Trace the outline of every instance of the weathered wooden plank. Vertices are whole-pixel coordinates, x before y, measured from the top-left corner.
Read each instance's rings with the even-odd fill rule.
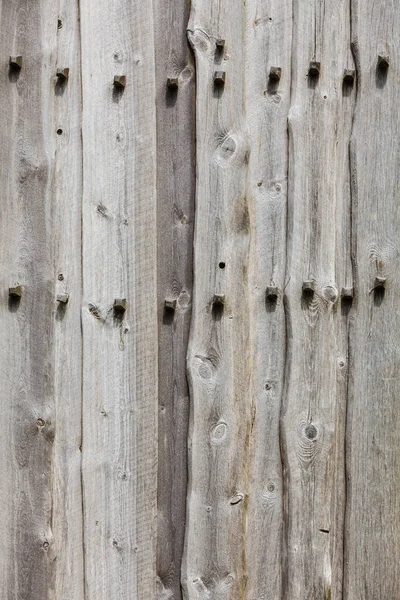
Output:
[[[54,589],[57,568],[54,523],[52,518],[53,498],[53,459],[57,409],[54,391],[54,366],[53,338],[55,313],[54,242],[53,220],[54,214],[53,174],[56,134],[54,127],[54,90],[53,79],[57,41],[57,14],[52,2],[0,2],[0,24],[2,33],[0,43],[0,156],[1,202],[0,237],[1,292],[0,331],[3,347],[0,357],[1,386],[0,403],[4,427],[0,443],[2,462],[2,483],[0,493],[0,576],[2,597],[25,599],[50,597]],[[9,55],[22,55],[22,68],[9,68]],[[22,297],[9,297],[8,287],[20,285]]]
[[[389,600],[400,596],[400,570],[398,557],[400,549],[399,490],[400,449],[399,430],[399,334],[400,330],[399,293],[400,289],[398,183],[399,154],[397,142],[400,128],[398,71],[400,12],[398,4],[380,1],[375,3],[352,2],[352,41],[357,63],[359,84],[351,148],[352,191],[353,201],[352,235],[356,273],[356,312],[350,336],[351,366],[352,374],[349,391],[348,431],[346,440],[347,490],[345,552],[345,578],[344,599]],[[389,56],[389,69],[378,67],[378,55]],[[386,278],[385,287],[379,287],[376,277]]]
[[[148,599],[156,596],[156,559],[157,387],[156,245],[154,54],[152,10],[150,1],[132,4],[119,0],[115,2],[82,0],[81,6],[83,108],[83,462],[85,573],[86,599]],[[114,300],[127,300],[127,310],[118,310],[114,309]],[[126,76],[126,87],[114,85],[114,76]]]
[[[155,37],[157,143],[157,234],[158,256],[159,383],[158,516],[157,541],[157,598],[181,598],[180,580],[186,516],[187,472],[187,441],[189,417],[189,398],[186,373],[186,357],[191,313],[195,171],[195,123],[194,102],[195,82],[193,57],[187,41],[186,30],[189,14],[189,4],[186,0],[172,3],[159,2],[154,4]],[[178,79],[178,88],[167,87],[168,78]],[[165,301],[173,303],[165,308]]]
[[[290,147],[289,166],[288,253],[286,280],[286,321],[288,341],[284,399],[282,409],[281,445],[284,468],[284,510],[286,554],[283,577],[283,597],[292,600],[308,598],[341,598],[343,506],[343,445],[346,390],[345,378],[346,358],[346,314],[342,313],[339,299],[341,286],[352,283],[348,270],[349,248],[344,245],[341,227],[349,210],[348,161],[347,146],[350,134],[352,108],[350,99],[355,92],[354,86],[343,86],[344,69],[349,67],[349,44],[350,26],[349,3],[345,0],[338,2],[294,3],[293,19],[292,94],[289,122]],[[309,70],[312,62],[319,64]]]
[[[81,259],[82,176],[81,101],[81,65],[79,13],[77,0],[61,0],[57,13],[53,15],[52,29],[57,31],[57,51],[54,57],[52,78],[52,97],[55,103],[52,137],[56,138],[55,169],[52,185],[53,195],[52,221],[55,287],[53,301],[55,315],[54,334],[54,394],[56,406],[57,427],[54,445],[53,492],[52,516],[55,551],[56,576],[54,597],[61,600],[84,599],[81,472],[82,386],[81,299]],[[56,70],[69,68],[69,76],[67,82],[56,78]],[[67,303],[59,301],[67,293]]]
[[[251,455],[246,542],[248,579],[245,597],[254,600],[260,598],[275,600],[281,598],[282,563],[283,487],[279,437],[280,412],[285,364],[285,323],[283,302],[286,264],[286,222],[288,154],[287,120],[290,101],[291,67],[292,0],[274,1],[264,4],[251,0],[246,6],[246,65],[245,69],[247,126],[251,151],[249,156],[248,199],[251,233],[251,242],[249,256],[249,287],[251,330],[251,384],[252,424],[250,441]]]
[[[246,496],[250,418],[250,404],[248,396],[248,342],[247,257],[249,238],[249,221],[246,194],[247,142],[243,124],[243,31],[242,6],[240,2],[213,2],[197,0],[193,3],[188,29],[189,38],[194,50],[196,63],[196,138],[197,142],[196,197],[196,220],[194,250],[194,290],[192,323],[188,356],[188,369],[191,394],[190,437],[189,441],[190,463],[187,530],[183,572],[184,595],[188,598],[244,599],[247,571],[245,558]],[[224,40],[224,44],[216,45],[218,39]]]

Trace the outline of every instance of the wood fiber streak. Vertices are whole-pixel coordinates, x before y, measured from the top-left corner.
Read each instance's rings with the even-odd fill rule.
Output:
[[[349,242],[342,228],[349,219],[350,206],[348,152],[355,86],[343,86],[344,68],[353,68],[350,52],[350,12],[348,0],[303,3],[295,0],[293,6],[292,91],[289,119],[289,195],[286,288],[286,312],[288,340],[284,395],[281,419],[281,443],[284,474],[284,519],[285,559],[283,567],[283,597],[287,600],[338,599],[342,597],[343,518],[344,506],[344,427],[347,387],[346,367],[347,357],[347,312],[340,300],[341,287],[352,284]],[[321,62],[320,77],[312,77],[308,73],[310,61]],[[302,293],[302,283],[309,280],[314,282],[315,292],[311,294]]]
[[[400,157],[398,141],[400,129],[399,100],[399,62],[400,8],[398,4],[381,1],[371,4],[352,1],[352,41],[357,61],[359,84],[351,148],[353,211],[353,244],[357,278],[357,309],[350,335],[351,367],[352,374],[349,391],[348,429],[346,446],[347,468],[347,493],[345,544],[345,582],[344,599],[349,600],[387,600],[400,597],[400,569],[398,557],[400,550],[400,487],[398,474],[400,469],[399,406],[400,315],[399,308],[400,295],[398,177]],[[387,71],[377,69],[379,54],[389,54],[390,65]],[[387,277],[385,290],[375,289],[375,276]]]
[[[184,541],[186,514],[187,477],[187,442],[189,418],[189,398],[186,371],[186,358],[191,312],[192,288],[195,166],[195,78],[193,57],[187,40],[186,31],[189,15],[189,2],[180,0],[172,3],[159,2],[154,4],[155,37],[157,143],[157,202],[158,286],[159,408],[157,570],[157,599],[181,599],[181,564]],[[167,88],[167,77],[178,78],[178,90]],[[164,300],[177,301],[175,310],[164,310]]]
[[[247,492],[247,467],[250,424],[247,276],[247,259],[249,240],[249,220],[246,187],[247,136],[243,124],[243,107],[244,99],[242,78],[244,63],[242,2],[216,2],[194,0],[187,34],[194,50],[196,65],[196,216],[194,250],[194,267],[195,281],[192,322],[188,358],[188,370],[191,395],[191,409],[189,443],[189,472],[188,515],[182,584],[185,599],[199,599],[238,600],[247,596],[245,591],[247,572],[245,539]],[[214,72],[226,72],[225,85],[214,83]],[[225,297],[225,304],[213,304],[214,294]],[[225,39],[224,49],[216,48],[216,39]]]
[[[53,532],[54,536],[56,576],[54,598],[61,600],[80,599],[84,597],[83,583],[82,508],[81,477],[81,444],[82,404],[81,389],[82,385],[81,300],[81,225],[82,191],[81,89],[79,9],[77,0],[61,0],[57,13],[53,13],[52,29],[57,32],[57,51],[55,57],[55,69],[52,75],[52,92],[55,104],[52,137],[56,143],[54,179],[52,183],[53,195],[53,215],[52,219],[54,256],[53,280],[55,284],[53,295],[55,380],[54,389],[57,419],[57,427],[54,446],[53,489]],[[59,83],[54,75],[56,68],[70,68],[68,82]],[[56,296],[65,293],[69,295],[67,304],[56,302]],[[60,127],[63,131],[62,136],[55,133]]]
[[[85,585],[86,600],[142,600],[156,597],[156,492],[157,464],[157,364],[155,111],[154,53],[152,9],[150,0],[135,3],[81,0],[82,77],[83,85],[83,350],[83,487],[84,509]],[[114,299],[127,299],[127,312],[117,312],[113,309]],[[114,87],[114,76],[126,76],[126,88]]]
[[[251,238],[249,268],[249,303],[251,322],[251,395],[252,422],[250,442],[251,460],[249,467],[247,534],[246,541],[248,578],[245,596],[250,600],[274,600],[282,598],[282,507],[283,487],[279,437],[279,426],[285,362],[285,339],[284,296],[286,259],[286,227],[288,152],[287,120],[290,100],[291,68],[292,4],[291,0],[269,2],[264,4],[251,0],[246,7],[246,62],[245,73],[246,95],[246,117],[250,147],[248,184],[247,188]],[[280,67],[282,75],[279,82],[269,80],[271,67]],[[277,299],[266,298],[266,287],[277,287]]]

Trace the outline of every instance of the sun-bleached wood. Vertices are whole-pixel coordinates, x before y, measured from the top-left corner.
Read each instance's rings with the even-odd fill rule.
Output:
[[[82,447],[85,572],[85,600],[146,600],[156,597],[157,368],[156,240],[155,95],[153,27],[151,1],[135,3],[81,0],[82,81],[83,85],[83,249],[83,443]],[[127,311],[114,311],[114,299],[126,299]],[[126,87],[114,87],[114,75],[126,75]]]
[[[181,598],[181,565],[185,532],[187,484],[187,442],[189,418],[189,396],[186,372],[186,356],[191,314],[195,175],[195,130],[194,126],[195,92],[195,77],[193,57],[186,36],[186,30],[189,14],[189,3],[180,0],[166,5],[162,2],[154,3],[155,37],[157,144],[157,241],[158,251],[157,276],[158,290],[159,406],[157,508],[157,599],[164,600]],[[171,80],[176,81],[176,87],[171,85]]]
[[[399,437],[400,351],[400,299],[398,179],[398,140],[400,121],[398,107],[400,96],[398,69],[400,23],[400,8],[398,4],[381,1],[370,5],[352,1],[352,43],[357,64],[358,90],[350,152],[352,181],[352,234],[354,259],[356,267],[356,309],[350,335],[350,364],[349,405],[346,440],[347,494],[345,542],[344,600],[379,599],[399,598],[400,582],[399,548],[400,542],[399,497],[400,441]],[[390,57],[388,70],[378,66],[378,55]],[[380,286],[376,278],[386,278],[384,286]]]
[[[250,373],[251,420],[247,526],[246,533],[246,560],[248,577],[245,597],[272,600],[282,597],[282,547],[283,515],[282,510],[283,488],[279,435],[280,415],[285,363],[285,323],[284,306],[286,255],[286,227],[288,151],[287,120],[290,100],[292,19],[287,17],[292,13],[292,2],[277,0],[264,5],[252,0],[246,5],[246,54],[245,79],[246,121],[249,134],[248,199],[251,243],[249,253],[248,270],[251,354]],[[271,69],[279,69],[280,78],[271,78]]]
[[[344,496],[343,475],[344,422],[346,406],[346,389],[347,335],[343,322],[347,317],[341,310],[338,293],[342,286],[352,284],[349,268],[349,247],[342,229],[350,209],[349,194],[348,151],[352,114],[348,95],[355,94],[354,89],[343,88],[343,70],[349,66],[350,8],[348,0],[321,2],[317,0],[304,4],[293,2],[293,27],[291,103],[289,114],[289,178],[286,289],[285,295],[287,341],[285,382],[281,419],[281,444],[284,479],[284,534],[285,554],[282,597],[286,600],[341,598]],[[308,66],[316,61],[320,64],[318,75],[313,77]]]
[[[185,1],[64,0],[0,1],[0,337],[0,408],[2,413],[0,511],[0,599],[37,600],[396,600],[400,595],[399,539],[399,285],[398,134],[400,128],[398,70],[400,12],[395,3],[352,0]]]
[[[247,137],[245,129],[243,109],[244,99],[241,77],[244,67],[244,49],[242,43],[244,26],[240,2],[224,3],[218,6],[208,0],[196,0],[192,3],[187,35],[194,51],[196,64],[196,214],[194,248],[194,272],[195,280],[191,331],[188,355],[188,373],[191,397],[191,410],[189,444],[189,482],[186,536],[182,581],[185,598],[243,598],[245,593],[247,569],[244,548],[251,406],[248,394],[249,332],[247,293],[247,256],[249,245],[249,222],[246,188]],[[225,84],[221,86],[214,81],[215,71],[226,72]],[[215,43],[220,39],[226,40],[222,50]]]
[[[50,79],[52,100],[55,105],[51,131],[54,151],[54,174],[51,187],[52,191],[52,250],[54,254],[53,279],[55,283],[52,301],[54,324],[54,396],[56,408],[56,422],[52,474],[53,499],[52,510],[54,549],[52,556],[56,571],[54,596],[61,600],[84,598],[82,492],[81,488],[82,394],[81,287],[82,282],[81,263],[82,173],[82,141],[81,137],[82,109],[81,89],[79,5],[77,0],[61,0],[57,10],[51,12],[52,22],[48,24],[57,39],[57,51],[54,57],[55,64],[67,65],[69,69],[68,82],[60,82],[54,75],[54,69]],[[60,295],[64,302],[56,301]],[[60,129],[64,132],[60,135],[56,132]]]

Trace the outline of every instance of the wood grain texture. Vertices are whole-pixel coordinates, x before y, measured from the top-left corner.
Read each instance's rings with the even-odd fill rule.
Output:
[[[83,544],[83,524],[81,482],[82,389],[81,290],[81,234],[82,202],[81,71],[80,34],[78,2],[74,0],[63,0],[58,7],[58,13],[53,13],[52,29],[57,31],[57,49],[52,77],[52,96],[55,105],[51,139],[56,140],[54,174],[52,185],[53,195],[52,223],[54,264],[53,280],[55,284],[53,294],[54,332],[54,392],[57,422],[53,460],[53,502],[52,513],[56,575],[54,597],[63,600],[84,599]],[[56,68],[70,68],[68,82],[60,82],[55,78]],[[57,296],[68,293],[68,304],[57,302]]]
[[[122,0],[0,0],[0,339],[0,408],[2,413],[0,511],[0,599],[35,600],[395,600],[400,597],[400,505],[399,366],[400,296],[398,179],[400,10],[395,3],[352,0],[217,0],[126,2]],[[22,55],[22,68],[10,68],[9,55]],[[21,286],[22,298],[10,297],[9,286]],[[69,69],[64,79],[56,77],[57,69]],[[355,75],[344,81],[345,70]]]
[[[0,403],[4,427],[0,445],[3,475],[0,496],[1,519],[0,566],[0,588],[2,597],[24,599],[52,597],[57,578],[57,539],[52,516],[55,498],[53,491],[54,476],[53,465],[54,441],[57,429],[57,401],[55,394],[54,318],[55,312],[54,241],[53,220],[56,209],[53,189],[56,142],[54,123],[54,89],[53,80],[57,43],[57,14],[52,2],[21,2],[0,2],[0,16],[2,33],[0,45],[0,178],[2,182],[0,232],[1,296],[0,329],[3,347],[0,357],[1,380]],[[23,69],[9,70],[9,57],[14,54],[23,56]],[[8,288],[15,285],[23,287],[21,300],[8,298]],[[65,565],[63,556],[59,560],[60,574]],[[59,518],[67,518],[59,506]]]
[[[248,578],[246,589],[246,599],[281,599],[282,583],[282,563],[283,487],[279,435],[280,414],[285,364],[285,323],[283,302],[285,285],[288,148],[287,121],[290,99],[291,68],[292,4],[290,0],[261,4],[257,1],[250,1],[246,7],[246,65],[245,69],[246,119],[249,136],[248,198],[251,240],[249,256],[249,310],[251,325],[251,386],[252,418],[250,443],[251,453],[246,543]],[[268,78],[272,67],[281,68],[281,79],[277,82]],[[267,287],[277,287],[277,298],[267,297]]]
[[[84,544],[85,548],[85,599],[147,599],[156,597],[156,548],[157,398],[156,242],[155,95],[153,26],[151,3],[129,4],[119,0],[115,2],[83,0],[81,5],[83,108],[83,447]],[[127,299],[126,313],[116,313],[113,308],[114,299]],[[126,75],[126,88],[116,88],[113,84],[115,75]]]
[[[181,598],[181,563],[185,533],[187,482],[187,442],[189,418],[189,397],[186,373],[186,356],[191,313],[195,174],[195,85],[194,60],[186,36],[186,29],[189,16],[189,2],[179,0],[178,2],[154,4],[155,36],[157,145],[157,234],[158,256],[157,270],[158,286],[159,408],[157,510],[157,597],[161,600]],[[178,78],[178,90],[167,87],[167,78]],[[163,308],[166,300],[175,302],[175,308],[170,310]]]
[[[350,11],[347,0],[339,2],[293,2],[292,94],[289,121],[289,190],[286,309],[288,340],[284,400],[282,407],[282,456],[284,467],[284,516],[286,553],[283,578],[283,597],[289,600],[341,598],[343,509],[343,427],[346,392],[340,373],[346,370],[346,333],[339,298],[344,279],[351,285],[351,274],[344,269],[349,259],[349,248],[344,245],[341,229],[344,216],[349,211],[348,152],[352,112],[348,96],[356,92],[343,88],[343,73],[349,62]],[[312,77],[308,72],[311,60],[321,64],[320,77]],[[311,280],[316,290],[309,294],[302,292],[303,282]]]
[[[236,599],[245,598],[247,571],[245,555],[245,539],[250,417],[250,403],[248,394],[249,360],[248,340],[247,257],[249,242],[249,221],[246,195],[247,139],[244,126],[242,77],[244,64],[242,11],[241,2],[222,2],[217,5],[207,0],[197,0],[192,3],[188,32],[196,59],[196,204],[194,268],[195,280],[192,323],[188,356],[188,370],[191,395],[191,409],[189,443],[189,468],[188,516],[182,584],[185,598],[205,598]],[[225,85],[219,85],[213,81],[215,72],[226,72]],[[224,305],[213,304],[214,295],[225,297]],[[216,47],[216,39],[225,39],[224,49]]]
[[[379,598],[383,600],[400,596],[400,571],[398,558],[400,549],[399,484],[398,474],[400,466],[399,411],[399,285],[400,281],[399,252],[398,170],[399,160],[398,141],[400,118],[397,107],[399,102],[399,52],[400,10],[396,3],[377,2],[371,5],[352,1],[352,41],[357,63],[359,85],[352,136],[351,155],[353,206],[352,232],[357,292],[356,310],[350,336],[351,372],[346,452],[348,501],[346,506],[345,579],[344,598],[354,600]],[[377,68],[379,54],[390,55],[390,65],[388,71]],[[374,279],[378,276],[387,278],[385,290],[377,288]]]

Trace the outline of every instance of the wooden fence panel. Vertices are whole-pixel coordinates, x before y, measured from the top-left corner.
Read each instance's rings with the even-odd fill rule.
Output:
[[[387,600],[400,597],[400,568],[398,559],[400,547],[399,492],[400,447],[399,428],[400,299],[398,179],[399,154],[398,147],[400,120],[398,108],[400,94],[398,73],[400,10],[398,4],[381,1],[371,4],[352,1],[352,41],[358,69],[358,92],[351,149],[352,194],[353,198],[352,235],[356,277],[356,308],[350,336],[351,372],[346,452],[347,463],[347,496],[345,550],[345,581],[344,598],[348,600],[375,599]],[[379,56],[388,57],[389,65],[378,64]]]
[[[282,410],[282,455],[284,474],[284,517],[286,558],[284,566],[283,598],[290,600],[340,598],[343,515],[343,427],[346,393],[341,374],[346,368],[346,341],[340,295],[341,287],[352,282],[345,270],[347,248],[342,242],[341,226],[344,214],[349,211],[348,150],[352,114],[347,95],[355,93],[354,85],[343,83],[344,69],[349,67],[350,14],[348,0],[321,3],[317,0],[309,3],[294,2],[293,18],[292,93],[289,120],[289,203],[288,207],[286,315],[287,340],[285,386]]]
[[[157,573],[158,599],[181,598],[181,563],[183,551],[186,517],[187,473],[187,443],[189,419],[189,396],[186,372],[186,357],[191,314],[195,175],[195,77],[193,56],[187,40],[186,29],[189,16],[189,3],[183,0],[166,4],[162,2],[154,3],[155,35],[157,145],[157,213],[159,357],[159,406],[157,508]]]
[[[51,27],[57,34],[57,50],[54,57],[54,70],[51,74],[52,94],[55,104],[51,135],[56,142],[54,172],[52,184],[52,251],[54,255],[53,279],[55,286],[53,301],[55,307],[54,330],[54,393],[56,409],[56,425],[53,460],[53,495],[52,518],[55,551],[52,556],[56,570],[54,597],[64,600],[84,597],[83,548],[83,525],[81,479],[82,411],[82,351],[81,306],[82,273],[81,265],[82,173],[82,149],[81,128],[82,116],[79,6],[77,0],[63,0],[58,7],[58,13],[53,9]],[[69,69],[68,80],[64,81],[55,76],[56,69]]]
[[[222,2],[217,5],[207,0],[194,0],[187,33],[195,53],[197,74],[196,79],[196,215],[194,265],[195,285],[194,290],[192,324],[188,357],[188,368],[191,396],[191,413],[189,443],[190,467],[186,545],[182,584],[187,598],[239,599],[245,597],[246,573],[244,542],[246,519],[246,496],[250,426],[249,375],[247,277],[247,257],[249,241],[249,222],[246,188],[247,137],[244,129],[242,73],[244,60],[242,2]]]
[[[400,11],[394,2],[363,3],[357,0],[218,0],[126,2],[122,0],[0,0],[0,337],[0,406],[2,413],[0,511],[0,598],[24,600],[392,600],[400,598],[399,437],[400,292],[398,184],[399,91],[398,74]]]
[[[0,6],[1,36],[0,130],[1,228],[0,260],[3,308],[0,312],[0,328],[2,340],[0,402],[5,429],[0,442],[3,473],[1,489],[0,596],[6,598],[31,599],[82,596],[82,555],[80,477],[80,440],[81,418],[80,376],[80,312],[60,314],[56,297],[62,285],[57,276],[63,271],[75,308],[80,305],[80,190],[81,180],[80,147],[79,54],[76,2],[61,2],[70,23],[62,38],[58,37],[58,11],[53,2],[2,2]],[[58,57],[72,60],[68,65],[74,73],[74,79],[64,95],[57,86],[56,70]],[[9,297],[8,287],[20,285],[22,297]],[[10,55],[23,57],[10,65]],[[57,134],[58,120],[66,130]]]
[[[83,107],[83,332],[83,467],[85,578],[86,599],[146,599],[155,597],[156,573],[157,377],[156,260],[155,92],[153,26],[151,2],[133,3],[81,0]]]
[[[251,353],[251,408],[252,412],[248,493],[248,511],[246,536],[247,574],[246,597],[253,600],[260,598],[274,600],[281,597],[282,585],[282,570],[283,486],[279,436],[280,415],[285,363],[285,320],[283,299],[285,286],[286,254],[286,226],[288,154],[287,120],[290,100],[291,70],[292,1],[280,1],[262,4],[256,1],[248,2],[246,13],[246,63],[244,76],[246,97],[246,118],[250,146],[247,189],[250,225],[249,278],[249,301]],[[281,69],[271,74],[273,68]]]

